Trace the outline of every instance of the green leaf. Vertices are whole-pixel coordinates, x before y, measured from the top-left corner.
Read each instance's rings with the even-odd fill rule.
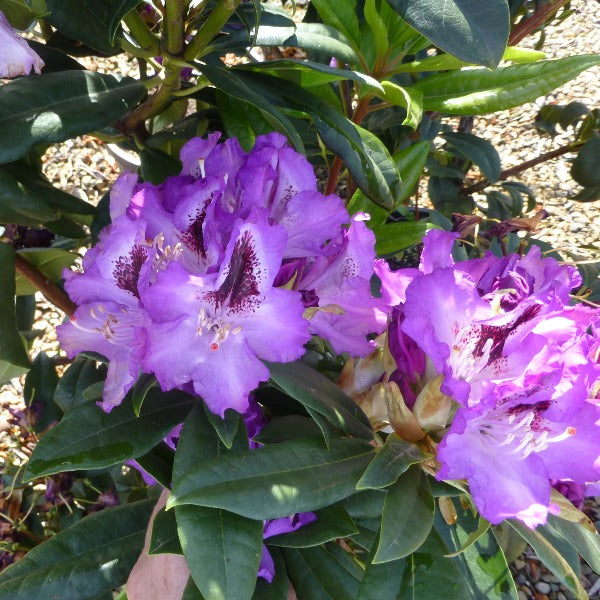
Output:
[[[74,407],[85,402],[83,392],[90,386],[103,380],[103,374],[97,367],[95,361],[80,355],[76,357],[74,361],[67,369],[64,374],[60,379],[55,390],[54,399],[55,403],[66,413]],[[102,367],[103,372],[106,367]]]
[[[356,49],[360,46],[361,37],[358,20],[356,13],[356,0],[339,0],[334,4],[327,0],[313,0],[312,2],[323,22],[336,28],[346,36],[353,44]]]
[[[24,258],[41,272],[50,281],[55,283],[62,279],[62,273],[64,269],[72,265],[78,259],[77,255],[71,252],[57,248],[31,249],[27,248],[18,251],[18,254]],[[27,295],[34,294],[38,289],[31,283],[21,275],[17,274],[15,282],[17,295]]]
[[[397,599],[398,595],[405,572],[406,566],[406,559],[400,559],[379,564],[373,562],[374,552],[378,544],[378,539],[376,539],[365,566],[364,573],[360,585],[357,600],[366,600]]]
[[[415,130],[421,122],[423,110],[423,100],[422,93],[418,90],[408,87],[402,87],[391,81],[383,81],[382,85],[385,92],[383,98],[388,102],[393,105],[401,106],[406,109],[407,116],[401,124],[407,126]]]
[[[122,17],[138,4],[140,0],[95,0],[91,2],[82,3],[77,0],[46,0],[47,6],[50,11],[47,21],[62,33],[74,39],[79,40],[101,52],[110,54],[115,52],[114,38]]]
[[[0,11],[14,28],[20,30],[24,30],[28,28],[34,20],[46,14],[44,2],[29,3],[24,0],[0,0]]]
[[[13,248],[4,243],[0,242],[0,359],[17,367],[30,368],[30,362],[16,324],[15,295],[15,273],[14,260],[15,254]]]
[[[153,522],[151,536],[148,551],[148,555],[169,554],[183,554],[183,552],[178,535],[175,511],[166,511],[162,508],[156,515]]]
[[[167,507],[188,504],[221,508],[253,519],[269,519],[288,516],[294,513],[315,510],[332,504],[352,494],[358,478],[372,457],[371,447],[361,441],[350,439],[333,439],[329,449],[324,448],[317,440],[295,440],[240,453],[223,455],[207,460],[200,459],[178,478],[174,478],[172,494]]]
[[[260,94],[252,86],[236,75],[235,71],[218,65],[210,65],[206,64],[201,67],[204,75],[219,89],[231,96],[248,103],[257,108],[273,128],[285,134],[297,150],[302,153],[304,149],[302,141],[300,137],[289,118],[276,106],[271,103],[265,96]]]
[[[195,506],[177,506],[175,510],[178,533],[184,553],[194,581],[206,600],[227,600],[231,599],[248,600],[252,598],[262,551],[263,521],[249,519],[220,509]]]
[[[572,163],[571,170],[571,175],[576,182],[587,188],[595,188],[600,187],[600,170],[597,168],[600,163],[600,135],[595,135],[586,142],[579,151]]]
[[[137,464],[148,473],[165,488],[169,488],[171,484],[174,459],[174,452],[165,442],[161,442],[149,452],[136,458]]]
[[[320,373],[301,362],[297,361],[293,363],[267,363],[270,373],[271,380],[286,393],[306,407],[311,409],[323,416],[334,426],[351,435],[369,440],[374,436],[368,419],[357,404],[329,379]]]
[[[469,63],[479,64],[492,68],[496,67],[500,61],[505,50],[510,28],[508,4],[506,0],[489,0],[484,4],[476,0],[447,0],[443,2],[436,0],[387,0],[390,5],[414,28],[441,49]]]
[[[27,480],[67,470],[79,470],[105,467],[145,454],[167,435],[174,426],[182,422],[197,399],[179,391],[164,393],[157,389],[151,389],[145,401],[139,417],[136,417],[130,402],[126,401],[107,414],[94,403],[85,403],[70,410],[56,426],[44,435],[37,445],[25,469],[24,476]]]
[[[386,25],[376,5],[376,0],[366,0],[364,6],[364,15],[367,22],[373,33],[373,37],[375,45],[376,56],[383,59],[389,47],[388,40],[388,33]]]
[[[553,60],[541,61],[529,64],[513,65],[499,68],[494,71],[477,68],[432,75],[417,82],[412,87],[423,92],[423,105],[425,110],[432,110],[455,115],[476,115],[508,109],[535,100],[569,81],[585,70],[600,63],[600,55],[582,55]]]
[[[553,515],[549,515],[549,526],[559,535],[563,537],[574,546],[588,564],[596,573],[600,573],[600,535],[595,531],[591,531],[580,524],[556,517]]]
[[[54,392],[59,379],[52,361],[44,352],[40,352],[32,362],[32,366],[26,377],[23,392],[23,396],[25,401],[28,406],[35,406],[38,416],[35,422],[35,431],[42,431],[54,422],[59,420],[62,415],[60,408],[53,401]]]
[[[0,600],[30,600],[34,598],[59,598],[63,600],[95,600],[103,594],[112,590],[125,582],[143,547],[145,533],[153,505],[152,501],[145,500],[113,508],[107,508],[84,518],[72,526],[32,549],[26,556],[0,574]]]
[[[235,439],[241,430],[240,425],[242,418],[238,412],[232,409],[226,409],[223,419],[211,412],[205,404],[204,406],[206,417],[215,430],[221,442],[227,449],[231,449]]]
[[[489,141],[475,135],[459,132],[448,132],[440,135],[451,146],[468,159],[478,165],[481,171],[488,181],[493,183],[499,179],[501,171],[501,166],[500,157],[494,146]]]
[[[359,71],[335,68],[315,61],[287,59],[268,61],[261,63],[253,63],[239,67],[244,70],[259,72],[281,77],[300,86],[305,89],[311,87],[342,80],[351,80],[359,82],[371,90],[383,92],[382,84],[376,79]]]
[[[258,434],[253,439],[262,444],[272,444],[284,442],[291,439],[308,438],[312,437],[317,439],[321,439],[322,433],[319,427],[312,418],[305,417],[298,415],[283,415],[285,416],[274,418],[267,422]]]
[[[387,492],[383,510],[380,539],[378,549],[372,562],[379,563],[388,562],[402,558],[416,551],[423,543],[429,534],[433,525],[434,503],[425,474],[419,467],[413,467],[400,478]]]
[[[406,565],[403,580],[397,600],[408,598],[422,600],[439,600],[441,589],[445,600],[464,600],[468,598],[475,600],[487,600],[487,596],[470,595],[463,574],[454,561],[443,556],[443,543],[436,531],[432,530],[431,534],[425,543],[427,547],[432,549],[429,553],[417,552],[404,559]]]
[[[485,527],[485,522],[475,516],[470,508],[465,508],[462,502],[452,501],[457,511],[457,522],[449,526],[438,512],[435,518],[435,527],[449,548],[443,553],[456,555],[452,560],[460,569],[472,598],[484,598],[491,600],[516,600],[517,592],[505,557],[497,542],[494,534],[490,528]]]
[[[158,185],[164,181],[167,177],[180,174],[182,166],[179,160],[160,150],[151,148],[144,148],[140,154],[141,164],[141,174],[144,181]]]
[[[299,599],[304,600],[354,600],[358,592],[360,574],[344,558],[336,549],[332,543],[324,547],[316,547],[304,549],[283,548],[282,552],[286,566],[286,570]]]
[[[403,440],[394,433],[388,436],[383,447],[377,453],[357,484],[357,489],[378,489],[390,486],[412,465],[421,462],[432,456],[423,452],[420,447],[415,444]]]
[[[217,88],[216,93],[217,105],[220,117],[228,137],[232,137],[237,138],[242,148],[249,153],[254,146],[257,135],[269,133],[273,129],[268,120],[264,117],[262,112],[252,105],[237,98],[234,98],[218,89]]]
[[[511,520],[506,522],[529,544],[546,567],[564,584],[570,589],[578,600],[587,600],[587,595],[577,577],[565,559],[552,545],[545,537],[535,530],[531,530],[519,521]]]
[[[422,175],[431,146],[430,142],[424,140],[419,141],[405,149],[398,152],[393,155],[393,159],[397,164],[403,183],[401,193],[397,200],[397,205],[408,197],[413,191]]]
[[[48,205],[40,195],[29,189],[5,169],[0,168],[0,222],[7,224],[30,225],[36,225],[59,219],[60,211]],[[3,88],[10,84],[0,87],[0,98]],[[0,156],[2,150],[0,141]],[[2,109],[0,107],[0,116]]]
[[[358,533],[356,526],[346,511],[339,505],[324,508],[315,512],[317,520],[303,526],[295,531],[268,537],[265,542],[269,545],[300,548],[316,546],[340,538],[348,537]]]
[[[378,256],[385,256],[394,254],[420,243],[423,237],[430,229],[435,228],[431,223],[422,220],[418,221],[404,221],[382,224],[374,228],[376,239],[375,249]]]
[[[58,142],[111,125],[137,104],[147,94],[144,86],[135,80],[86,71],[71,71],[43,74],[34,78],[25,77],[11,82],[0,87],[0,126],[4,134],[0,146],[0,162],[5,163],[21,157],[39,142]]]
[[[142,405],[147,395],[151,388],[157,385],[157,381],[154,375],[142,373],[134,385],[132,392],[132,404],[135,415],[139,417]]]

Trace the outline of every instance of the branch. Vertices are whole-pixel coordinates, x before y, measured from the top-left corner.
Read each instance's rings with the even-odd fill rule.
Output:
[[[508,45],[513,46],[517,44],[528,35],[543,25],[547,21],[564,5],[571,0],[555,0],[536,9],[532,16],[525,20],[520,21],[515,27],[509,36]]]
[[[77,306],[62,289],[52,282],[40,271],[18,253],[15,253],[15,267],[16,271],[31,283],[52,303],[70,316],[74,313]]]
[[[537,157],[505,170],[501,171],[498,181],[504,180],[510,177],[546,161],[557,157],[569,152],[573,152],[579,147],[580,143],[572,143],[560,147],[545,153]],[[475,184],[464,188],[460,192],[461,195],[468,195],[482,190],[495,183],[485,179]]]

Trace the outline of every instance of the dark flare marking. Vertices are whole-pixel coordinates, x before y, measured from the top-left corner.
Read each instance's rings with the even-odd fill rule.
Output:
[[[206,216],[208,206],[212,200],[212,194],[209,199],[205,201],[203,208],[197,210],[194,219],[185,232],[181,234],[180,239],[186,246],[194,252],[200,255],[201,259],[206,259],[206,251],[204,241],[204,236],[203,227]]]
[[[505,343],[509,335],[514,331],[522,324],[534,318],[541,308],[538,304],[529,307],[512,323],[501,326],[494,326],[485,324],[481,325],[480,337],[475,346],[474,351],[474,356],[482,356],[484,347],[488,340],[492,339],[492,346],[490,351],[488,363],[501,358]]]
[[[128,256],[121,256],[117,261],[113,273],[117,287],[132,294],[139,299],[138,282],[141,269],[148,257],[147,249],[142,246],[134,245]]]
[[[217,307],[227,305],[232,313],[249,307],[260,293],[258,287],[257,275],[260,264],[255,250],[250,232],[245,231],[235,244],[231,258],[227,275],[219,289],[208,294],[209,300],[213,301]]]

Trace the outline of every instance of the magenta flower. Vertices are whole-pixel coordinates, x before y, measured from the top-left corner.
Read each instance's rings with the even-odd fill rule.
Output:
[[[45,63],[30,47],[24,39],[19,36],[9,23],[5,16],[0,11],[0,78],[10,78],[20,76],[27,75],[33,70],[39,75]]]

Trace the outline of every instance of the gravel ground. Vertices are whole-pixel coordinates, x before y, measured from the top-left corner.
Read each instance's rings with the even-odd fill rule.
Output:
[[[569,172],[572,155],[568,154],[521,173],[516,179],[531,187],[538,202],[550,215],[543,223],[537,236],[574,257],[590,260],[600,260],[600,202],[579,203],[571,199],[580,188],[571,178]],[[535,117],[540,107],[548,103],[565,104],[574,100],[585,103],[591,108],[600,107],[600,69],[596,68],[584,72],[571,83],[532,103],[515,109],[476,119],[473,132],[490,140],[499,151],[504,169],[512,167],[566,143],[571,138],[571,131],[562,131],[554,138],[539,135],[534,126]],[[44,156],[46,174],[54,184],[95,204],[110,187],[120,172],[118,164],[102,143],[87,135],[51,147]],[[549,59],[570,55],[600,52],[600,5],[592,0],[573,0],[571,4],[572,14],[564,21],[548,28],[544,48]],[[528,550],[511,565],[518,587],[520,600],[568,600],[572,597],[553,575],[546,571],[532,551]],[[23,439],[8,409],[22,408],[22,380],[13,380],[10,385],[0,386],[0,468],[4,468],[7,460],[22,462],[29,451],[30,442]],[[54,330],[64,315],[40,297],[35,328],[41,331],[34,344],[35,352],[43,348],[50,356],[58,357],[60,353]],[[582,582],[592,598],[600,598],[600,579],[585,563],[582,567]],[[129,73],[132,65],[119,56],[109,59],[108,69],[115,72]],[[594,499],[585,506],[589,517],[600,527],[600,512]],[[87,68],[96,68],[95,60],[88,60]],[[531,48],[534,42],[530,39],[528,44]]]

